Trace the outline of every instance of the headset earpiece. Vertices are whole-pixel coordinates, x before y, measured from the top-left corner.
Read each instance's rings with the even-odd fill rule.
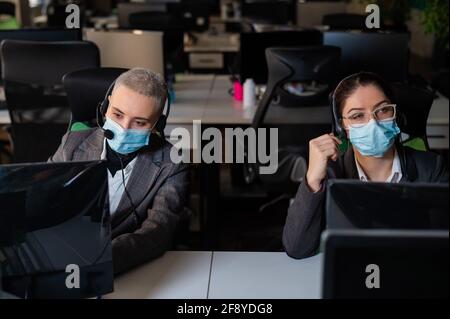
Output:
[[[114,88],[115,82],[114,80],[109,87],[102,102],[101,102],[99,107],[100,109],[100,114],[104,117],[106,114],[109,104],[109,98],[112,93],[112,92]]]
[[[336,90],[342,82],[342,80],[336,87],[331,97],[331,105],[332,109],[333,123],[332,122],[334,134],[341,139],[346,138],[346,135],[344,130],[341,124],[341,119],[339,115],[339,112],[335,99]]]
[[[398,126],[401,128],[399,129],[404,129],[407,125],[407,121],[406,117],[404,113],[400,111],[397,111],[396,121]]]
[[[156,131],[162,135],[164,135],[164,130],[166,126],[167,122],[167,119],[170,113],[171,101],[170,95],[168,89],[166,95],[167,105],[167,109],[165,114],[161,114],[161,115],[154,127]],[[165,137],[163,136],[162,136],[163,138]]]

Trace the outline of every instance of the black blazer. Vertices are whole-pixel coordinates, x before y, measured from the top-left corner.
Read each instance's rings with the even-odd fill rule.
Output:
[[[283,232],[283,245],[288,255],[294,258],[303,258],[308,257],[316,253],[320,243],[320,235],[325,226],[325,211],[324,207],[326,190],[324,186],[316,193],[311,192],[306,184],[302,182],[292,203],[289,208]],[[397,145],[397,151],[400,158],[402,173],[403,176],[400,182],[427,182],[448,183],[449,179],[448,170],[444,161],[443,157],[434,153],[417,151],[410,148]],[[355,179],[359,179],[354,157],[353,149],[350,147],[345,154],[341,156],[336,162],[331,162],[328,168],[327,175],[327,179],[338,178]],[[326,185],[326,181],[322,184]]]

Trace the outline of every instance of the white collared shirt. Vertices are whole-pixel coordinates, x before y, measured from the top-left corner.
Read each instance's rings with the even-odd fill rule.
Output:
[[[109,200],[110,214],[113,215],[116,211],[125,189],[122,176],[122,170],[117,171],[114,176],[108,171],[108,180]],[[125,182],[125,185],[127,185],[130,176],[134,167],[137,157],[135,157],[123,170]],[[101,160],[106,160],[106,139],[104,139],[103,148],[101,155]]]
[[[391,183],[399,183],[403,175],[402,174],[400,160],[396,149],[394,149],[395,153],[390,176],[387,178],[386,182]],[[362,181],[367,181],[369,180],[357,161],[356,157],[355,156],[355,160],[357,171],[358,171],[359,179]]]

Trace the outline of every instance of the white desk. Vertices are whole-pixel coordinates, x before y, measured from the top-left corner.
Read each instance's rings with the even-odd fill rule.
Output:
[[[228,76],[215,76],[214,83],[211,93],[208,99],[202,119],[202,124],[217,125],[246,125],[251,124],[257,107],[243,108],[243,103],[235,100],[228,92],[231,87],[231,83]]]
[[[114,292],[103,297],[107,299],[207,299],[228,298],[239,299],[259,299],[268,298],[272,299],[283,298],[293,299],[308,298],[320,298],[320,293],[322,266],[322,255],[300,260],[291,259],[283,252],[221,252],[169,251],[162,257],[139,267],[114,279]]]
[[[107,299],[201,299],[207,298],[212,252],[192,251],[169,251],[160,258],[139,267],[116,278],[114,282],[114,292],[103,297]]]
[[[310,258],[299,260],[292,259],[283,252],[213,252],[213,258],[209,294],[209,299],[281,299],[313,299],[320,298],[321,291],[322,255],[317,255]]]

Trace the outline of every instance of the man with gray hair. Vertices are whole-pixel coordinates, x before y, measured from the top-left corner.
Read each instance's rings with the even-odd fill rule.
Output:
[[[188,172],[186,164],[174,164],[170,158],[170,151],[173,146],[157,133],[163,121],[163,112],[167,96],[167,85],[160,76],[147,69],[136,68],[123,73],[116,79],[114,87],[102,112],[105,117],[104,126],[81,131],[69,132],[63,136],[61,145],[56,152],[49,160],[53,162],[72,161],[106,160],[108,168],[109,202],[111,216],[114,273],[117,274],[161,255],[170,247],[172,237],[188,196]]]

